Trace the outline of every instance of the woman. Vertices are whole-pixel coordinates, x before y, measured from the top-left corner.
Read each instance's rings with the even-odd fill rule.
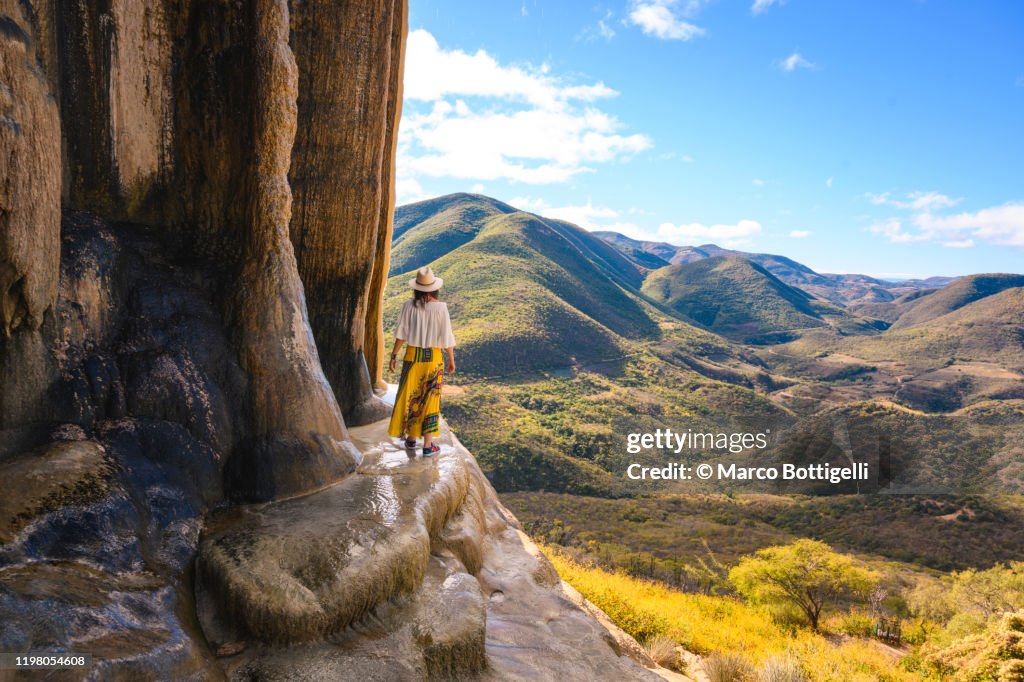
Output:
[[[454,348],[456,344],[446,303],[438,301],[437,293],[443,284],[443,278],[435,277],[431,267],[422,267],[409,283],[414,292],[414,298],[403,303],[395,334],[396,338],[389,365],[391,372],[395,371],[399,351],[403,344],[407,344],[402,371],[394,407],[388,430],[390,436],[403,438],[408,449],[415,449],[417,437],[423,436],[423,456],[432,456],[441,449],[431,441],[439,433],[440,399],[445,369],[441,348],[447,349],[447,372],[452,375],[455,371]]]

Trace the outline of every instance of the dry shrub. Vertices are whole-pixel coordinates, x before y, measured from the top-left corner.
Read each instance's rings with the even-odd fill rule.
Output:
[[[715,653],[702,659],[702,666],[711,682],[748,682],[754,679],[754,670],[746,658],[738,654],[730,653]]]

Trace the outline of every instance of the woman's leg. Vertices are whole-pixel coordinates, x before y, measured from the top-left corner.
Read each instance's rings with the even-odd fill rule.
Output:
[[[425,433],[423,437],[424,437],[424,449],[430,449],[431,445],[432,445],[433,435],[432,433]]]

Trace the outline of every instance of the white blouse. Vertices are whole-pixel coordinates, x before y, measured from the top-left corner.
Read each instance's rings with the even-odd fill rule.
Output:
[[[440,301],[432,301],[425,303],[422,307],[416,306],[414,300],[407,300],[401,308],[395,334],[396,338],[404,341],[411,346],[423,348],[447,348],[456,346],[456,340],[453,333],[447,303]]]

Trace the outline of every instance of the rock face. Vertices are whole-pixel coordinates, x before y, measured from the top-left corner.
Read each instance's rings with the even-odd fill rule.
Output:
[[[381,385],[382,333],[380,308],[388,266],[407,7],[404,0],[152,0],[0,0],[0,326],[0,479],[11,483],[0,501],[0,651],[76,651],[95,655],[89,679],[353,678],[558,676],[573,670],[596,676],[644,676],[642,669],[615,654],[600,626],[564,598],[556,576],[499,503],[472,458],[450,435],[444,458],[416,463],[380,445],[379,423],[351,437],[348,426],[376,421],[390,410],[372,391]],[[544,646],[557,654],[540,668],[530,662]]]
[[[405,0],[370,0],[342,3],[331,0],[297,1],[291,20],[292,43],[300,68],[298,107],[299,131],[292,156],[291,181],[295,202],[290,231],[306,292],[312,326],[327,375],[350,424],[368,423],[387,415],[387,407],[372,395],[371,382],[380,380],[380,301],[383,290],[383,272],[375,266],[386,261],[391,238],[392,184],[395,145],[395,124],[400,114],[402,61],[406,15]],[[342,50],[324,49],[339,36],[360,36]],[[338,87],[337,74],[347,74],[345,87]],[[368,368],[364,348],[368,351],[373,367]]]
[[[365,458],[356,475],[331,488],[300,498],[242,510],[228,510],[214,517],[200,547],[197,571],[199,619],[214,649],[232,653],[219,659],[230,680],[370,679],[597,680],[661,679],[641,665],[620,642],[624,635],[602,625],[575,604],[582,599],[561,582],[556,572],[503,506],[471,456],[445,426],[438,440],[443,450],[434,459],[413,457],[390,442],[383,421],[351,431]]]

